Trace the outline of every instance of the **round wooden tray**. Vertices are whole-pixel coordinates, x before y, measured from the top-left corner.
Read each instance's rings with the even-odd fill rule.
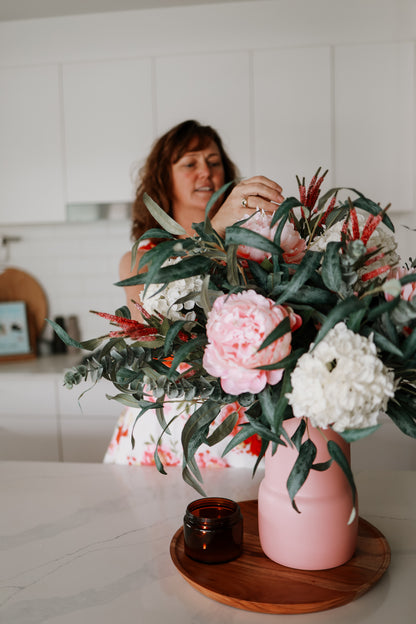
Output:
[[[245,610],[277,614],[295,614],[322,611],[349,603],[369,590],[381,577],[390,563],[390,550],[387,539],[372,525],[360,517],[357,551],[351,560],[339,567],[320,571],[306,571],[289,568],[273,562],[264,555],[260,546],[257,523],[257,500],[239,502],[244,520],[244,545],[242,555],[234,561],[218,564],[207,564],[194,561],[184,553],[183,528],[178,529],[171,541],[170,552],[173,562],[182,575],[192,586],[205,595],[219,602]]]

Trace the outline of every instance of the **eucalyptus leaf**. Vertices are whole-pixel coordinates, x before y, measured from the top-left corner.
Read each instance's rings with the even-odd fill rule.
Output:
[[[172,373],[175,372],[178,365],[185,360],[186,357],[193,351],[206,343],[206,336],[202,335],[186,342],[181,345],[177,350],[171,363],[170,370],[170,376],[172,376]]]
[[[283,336],[291,331],[290,321],[289,317],[285,317],[278,325],[264,340],[259,347],[258,350],[259,352]]]
[[[170,352],[174,341],[178,334],[183,328],[186,322],[185,320],[178,320],[171,325],[166,333],[165,338],[165,342],[163,346],[164,350],[164,355],[167,356]]]
[[[308,438],[300,447],[298,455],[294,465],[289,475],[287,482],[287,487],[289,495],[293,507],[299,514],[300,512],[296,505],[295,500],[296,495],[306,480],[312,467],[314,461],[317,453],[316,445]]]
[[[267,238],[256,232],[236,225],[226,227],[225,236],[225,245],[243,245],[255,248],[269,253],[278,255],[283,252],[280,248]]]
[[[315,270],[319,267],[322,255],[321,253],[317,252],[307,251],[298,267],[298,269],[282,293],[275,301],[276,305],[284,303],[291,298],[290,296],[298,292]]]
[[[223,457],[230,453],[228,452],[252,436],[256,434],[256,431],[253,426],[249,423],[244,423],[236,434],[232,438],[228,443],[224,450],[222,454]]]
[[[211,424],[218,414],[220,410],[220,405],[213,401],[208,399],[197,408],[186,422],[182,430],[181,439],[184,456],[184,461],[187,462],[190,456],[189,449],[193,439],[198,432],[200,430]]]
[[[301,447],[303,435],[304,435],[306,428],[306,424],[305,419],[300,419],[299,425],[298,426],[294,434],[292,435],[291,440],[293,444],[298,451],[299,452]]]
[[[397,427],[405,434],[412,438],[416,438],[416,416],[415,405],[411,406],[403,404],[398,404],[391,400],[388,405],[387,414]]]
[[[235,411],[228,416],[223,422],[218,425],[210,436],[206,438],[206,443],[211,447],[219,443],[226,437],[231,434],[239,419],[239,414]]]
[[[301,206],[301,202],[296,197],[290,197],[285,199],[275,211],[273,215],[271,223],[272,228],[279,220],[283,218],[287,218],[288,215],[291,210],[296,207]]]
[[[314,342],[314,347],[323,339],[330,329],[335,326],[338,322],[343,321],[347,318],[349,314],[354,313],[361,309],[366,307],[366,304],[361,300],[354,296],[339,302],[329,313],[318,333]]]
[[[359,429],[351,429],[340,432],[341,437],[346,441],[350,443],[363,438],[371,434],[379,429],[380,425],[371,426]]]
[[[332,458],[324,462],[316,463],[312,465],[312,469],[319,472],[323,472],[329,469],[333,462]]]
[[[70,337],[66,331],[59,325],[55,322],[49,319],[45,319],[54,330],[59,337],[66,345],[74,347],[78,349],[84,349],[90,351],[94,351],[108,336],[106,335],[96,338],[80,342]]]
[[[139,271],[146,265],[152,268],[154,273],[170,258],[178,255],[178,253],[174,251],[177,245],[177,240],[165,240],[144,253],[139,262],[138,267]],[[152,273],[148,269],[149,277],[150,282]]]
[[[155,220],[161,225],[163,229],[172,234],[179,236],[186,236],[187,234],[186,230],[181,226],[173,219],[161,208],[158,205],[147,193],[143,193],[143,200],[147,208]]]
[[[416,330],[414,329],[406,339],[402,346],[404,359],[407,360],[412,359],[416,357]]]
[[[369,329],[365,328],[362,333],[369,335],[372,334],[374,342],[378,348],[402,359],[404,358],[404,354],[400,348],[394,344],[386,337],[373,329],[370,331]]]
[[[188,466],[185,465],[182,470],[182,477],[185,483],[189,485],[199,493],[202,497],[206,497],[206,493],[205,492],[198,481],[195,478],[190,471],[188,467]]]
[[[340,466],[346,477],[350,486],[352,495],[353,507],[355,507],[356,497],[356,488],[352,472],[348,461],[339,445],[333,440],[328,440],[327,446],[329,454],[334,460]]]
[[[342,244],[337,242],[328,242],[323,259],[321,273],[323,281],[329,290],[336,291],[340,290],[342,282],[342,275],[339,252]]]

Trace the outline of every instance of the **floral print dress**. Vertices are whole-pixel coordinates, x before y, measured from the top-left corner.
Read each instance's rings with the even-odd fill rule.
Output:
[[[110,463],[130,465],[155,465],[154,452],[161,432],[161,428],[153,410],[148,411],[136,421],[138,409],[130,407],[124,409],[119,418],[104,458],[104,463]],[[246,421],[243,408],[237,403],[232,403],[224,407],[213,423],[213,428],[218,425],[229,415],[233,412],[238,412],[238,421],[232,433],[220,443],[212,447],[202,444],[195,456],[196,462],[199,467],[253,467],[260,451],[261,443],[260,438],[255,434],[232,449],[226,456],[222,458],[222,452],[232,437],[239,429],[239,425]],[[164,466],[172,466],[181,465],[182,461],[181,433],[183,426],[190,414],[190,404],[184,401],[179,403],[167,404],[164,410],[167,423],[177,414],[177,418],[170,427],[171,435],[165,434],[159,446],[159,456]],[[134,447],[132,443],[132,435],[134,439]]]

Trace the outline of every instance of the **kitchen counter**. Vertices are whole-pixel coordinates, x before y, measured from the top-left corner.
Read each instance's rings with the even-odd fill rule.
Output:
[[[74,366],[80,362],[82,358],[82,351],[70,353],[42,356],[32,359],[0,362],[0,375],[14,375],[21,376],[31,374],[53,374],[62,375],[65,370]]]
[[[164,621],[173,624],[262,624],[277,621],[281,624],[382,624],[413,624],[416,610],[414,579],[416,568],[416,471],[365,471],[356,476],[360,500],[360,515],[376,526],[386,537],[391,547],[392,558],[390,566],[380,581],[358,600],[336,609],[313,614],[275,616],[249,612],[220,604],[199,593],[184,580],[171,561],[169,547],[172,536],[181,525],[186,505],[199,496],[182,481],[179,469],[169,469],[168,476],[162,476],[153,468],[91,464],[27,462],[0,462],[0,494],[2,505],[0,524],[1,559],[0,620],[8,624],[159,624]],[[251,480],[251,469],[228,469],[203,471],[206,494],[244,500],[256,497],[261,474]]]

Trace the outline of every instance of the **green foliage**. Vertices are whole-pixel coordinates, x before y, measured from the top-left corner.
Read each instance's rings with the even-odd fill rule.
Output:
[[[119,336],[107,335],[81,342],[74,340],[56,323],[48,321],[60,338],[68,345],[91,352],[82,363],[65,373],[64,383],[69,388],[88,380],[95,384],[102,378],[111,380],[117,392],[111,399],[138,409],[138,419],[149,410],[155,410],[161,430],[155,453],[156,466],[160,472],[166,473],[158,452],[162,437],[171,433],[162,408],[166,401],[189,401],[196,407],[182,429],[183,479],[202,494],[201,477],[194,457],[201,444],[215,445],[224,440],[236,426],[239,414],[233,412],[212,430],[212,424],[223,406],[237,401],[246,408],[247,419],[225,448],[224,454],[254,435],[259,435],[262,444],[258,463],[270,444],[273,452],[282,444],[293,445],[299,453],[287,483],[293,507],[297,510],[296,495],[312,470],[327,470],[333,461],[340,465],[350,483],[353,503],[356,495],[353,477],[347,461],[338,445],[328,441],[330,460],[315,464],[316,448],[308,438],[303,443],[306,423],[301,418],[296,433],[289,439],[283,428],[284,421],[293,416],[286,397],[291,390],[290,376],[299,358],[313,345],[317,345],[340,320],[355,332],[365,336],[373,336],[383,362],[394,370],[398,389],[388,405],[387,414],[402,432],[416,438],[416,330],[416,303],[400,299],[401,286],[416,280],[416,273],[393,281],[384,276],[365,283],[361,278],[369,261],[379,250],[368,250],[362,239],[351,240],[344,236],[337,242],[330,242],[323,251],[313,251],[313,242],[329,227],[349,217],[352,206],[373,215],[381,214],[380,206],[353,189],[346,189],[358,196],[342,203],[334,203],[340,188],[331,189],[317,200],[315,207],[302,205],[299,199],[292,197],[285,200],[274,213],[272,224],[277,226],[273,241],[242,226],[243,222],[228,226],[224,238],[215,231],[209,218],[209,212],[217,200],[228,188],[229,183],[215,193],[207,206],[204,221],[193,225],[196,235],[191,237],[149,197],[145,197],[146,205],[161,227],[152,229],[140,238],[161,239],[160,243],[145,253],[140,260],[139,269],[148,269],[116,284],[126,286],[160,284],[160,289],[177,280],[202,275],[203,283],[194,321],[173,321],[155,314],[145,319],[144,326],[155,328],[155,335],[133,339],[128,330]],[[283,370],[281,382],[273,386],[268,385],[258,394],[229,395],[221,387],[220,380],[208,374],[201,363],[207,338],[205,329],[208,315],[216,296],[252,289],[282,305],[289,306],[302,318],[302,327],[292,333],[291,353],[281,361],[257,367],[262,370]],[[300,264],[290,264],[284,261],[281,236],[286,222],[290,222],[308,243],[308,248]],[[290,332],[290,323],[288,317],[264,337],[259,352]],[[251,246],[270,255],[259,264],[239,257],[238,245]],[[344,431],[342,435],[349,443],[370,434],[378,427]],[[130,319],[129,309],[123,306],[116,313],[116,317]],[[384,211],[382,220],[389,229],[394,227]],[[138,240],[132,249],[132,265],[136,259]],[[195,297],[195,293],[190,293],[179,302]],[[176,258],[176,264],[165,264],[171,258]],[[332,201],[332,210],[327,213],[327,204]]]

